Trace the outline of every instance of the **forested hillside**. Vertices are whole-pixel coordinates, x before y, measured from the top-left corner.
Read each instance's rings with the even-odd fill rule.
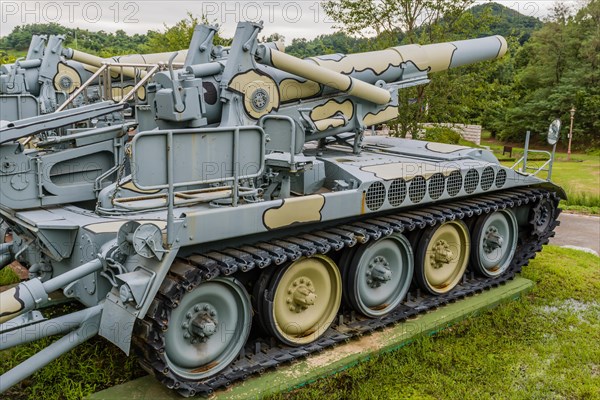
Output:
[[[531,130],[539,142],[550,121],[561,117],[567,123],[571,106],[576,108],[574,146],[581,148],[600,147],[600,0],[587,0],[577,11],[557,2],[545,20],[523,15],[495,2],[471,7],[473,0],[450,2],[441,0],[412,2],[414,9],[402,11],[397,0],[337,0],[324,3],[327,12],[339,28],[338,32],[308,40],[300,38],[287,42],[286,52],[301,57],[332,53],[349,53],[379,49],[390,46],[413,43],[423,44],[500,34],[508,39],[510,52],[501,60],[435,74],[429,86],[401,91],[400,117],[396,123],[400,136],[414,130],[423,122],[479,123],[500,139],[521,142],[526,130]],[[10,62],[26,52],[32,34],[65,34],[67,46],[105,57],[119,54],[160,52],[187,48],[194,26],[203,20],[190,13],[186,18],[160,31],[149,31],[145,34],[127,35],[122,29],[113,33],[76,28],[71,29],[57,24],[39,24],[20,26],[0,40],[0,54],[3,62]],[[231,39],[217,36],[216,44],[228,45]],[[281,39],[287,32],[283,32],[261,40]],[[418,20],[412,17],[417,13],[427,16]]]
[[[72,47],[105,57],[113,55],[136,53],[148,42],[148,35],[140,34],[129,35],[123,30],[118,30],[114,33],[101,31],[95,32],[79,28],[69,28],[56,23],[42,24],[41,23],[18,26],[7,36],[0,38],[0,51],[5,51],[10,50],[25,53],[31,41],[31,36],[35,34],[56,35],[61,34],[66,36],[66,46]]]

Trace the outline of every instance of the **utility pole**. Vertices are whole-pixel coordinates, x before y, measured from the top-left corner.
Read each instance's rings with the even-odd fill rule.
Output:
[[[570,162],[571,156],[571,145],[573,133],[574,116],[576,111],[576,110],[574,106],[573,105],[570,111],[571,120],[570,127],[569,135],[568,150],[568,156],[567,158]]]

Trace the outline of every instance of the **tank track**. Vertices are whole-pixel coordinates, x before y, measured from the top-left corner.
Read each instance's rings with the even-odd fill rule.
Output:
[[[326,349],[406,320],[414,316],[498,286],[514,278],[554,235],[553,229],[560,224],[556,219],[561,211],[557,208],[559,199],[556,193],[536,188],[520,188],[469,199],[461,199],[454,202],[432,205],[415,210],[370,218],[332,228],[247,246],[177,259],[162,285],[145,318],[138,321],[132,343],[142,367],[167,387],[178,391],[182,396],[209,395],[216,390],[264,371]],[[409,293],[407,300],[390,314],[379,318],[367,319],[350,311],[342,311],[327,332],[318,341],[299,347],[290,347],[277,342],[272,338],[250,339],[236,360],[215,376],[201,381],[189,381],[181,380],[169,370],[164,354],[164,333],[167,329],[170,311],[176,307],[183,296],[202,282],[221,276],[225,276],[295,260],[301,257],[327,253],[390,235],[395,232],[404,233],[458,219],[468,218],[508,208],[538,203],[543,199],[549,199],[555,207],[554,217],[545,231],[527,235],[519,243],[509,270],[500,277],[492,278],[475,277],[471,272],[452,292],[439,296],[423,295],[419,290]]]

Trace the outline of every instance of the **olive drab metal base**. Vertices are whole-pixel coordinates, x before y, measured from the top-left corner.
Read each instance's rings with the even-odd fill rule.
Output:
[[[168,388],[184,396],[203,395],[377,329],[385,329],[413,315],[509,281],[552,236],[564,191],[545,179],[502,166],[490,151],[460,146],[366,135],[367,129],[398,117],[398,90],[430,82],[429,73],[501,57],[507,52],[506,40],[498,36],[420,46],[399,46],[369,53],[325,55],[302,60],[284,53],[279,43],[258,43],[262,23],[240,22],[230,47],[212,46],[217,26],[197,26],[187,52],[146,56],[143,64],[128,56],[104,62],[92,56],[62,48],[60,36],[47,39],[57,51],[49,51],[42,36],[34,36],[28,58],[0,70],[0,96],[38,101],[39,113],[28,107],[3,111],[0,127],[0,232],[9,233],[13,241],[0,245],[0,267],[16,260],[29,270],[31,279],[2,294],[0,309],[2,349],[19,345],[21,332],[30,329],[40,333],[26,341],[46,337],[40,328],[54,323],[65,337],[0,377],[0,393],[97,333],[127,353],[135,353],[142,367]],[[44,321],[36,314],[56,289],[88,310]],[[38,82],[14,94],[17,82]]]

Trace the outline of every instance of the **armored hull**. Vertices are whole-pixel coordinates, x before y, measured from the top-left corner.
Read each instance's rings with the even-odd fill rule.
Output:
[[[428,310],[500,284],[517,274],[553,235],[563,190],[546,180],[502,166],[489,150],[378,136],[365,136],[365,128],[397,116],[397,89],[428,82],[426,73],[500,56],[506,51],[506,42],[498,37],[421,47],[410,46],[361,55],[337,55],[295,61],[272,46],[255,43],[261,24],[240,23],[227,60],[208,57],[214,27],[198,27],[182,70],[157,73],[148,89],[148,103],[137,107],[137,132],[130,141],[123,125],[46,138],[33,150],[24,150],[18,140],[61,124],[41,118],[20,121],[2,129],[0,178],[4,189],[0,212],[14,239],[1,247],[3,265],[15,259],[30,269],[32,279],[1,295],[2,348],[20,344],[19,336],[34,323],[42,328],[47,321],[37,321],[31,311],[42,306],[51,291],[58,290],[89,307],[87,314],[75,313],[53,322],[64,332],[74,329],[81,341],[96,332],[126,352],[134,349],[143,368],[183,395],[207,394],[228,384]],[[75,345],[66,337],[1,377],[2,391]],[[114,111],[112,104],[56,114],[66,125],[79,115]],[[102,159],[102,166],[89,169],[78,166]],[[377,56],[379,61],[367,68],[367,59]]]

